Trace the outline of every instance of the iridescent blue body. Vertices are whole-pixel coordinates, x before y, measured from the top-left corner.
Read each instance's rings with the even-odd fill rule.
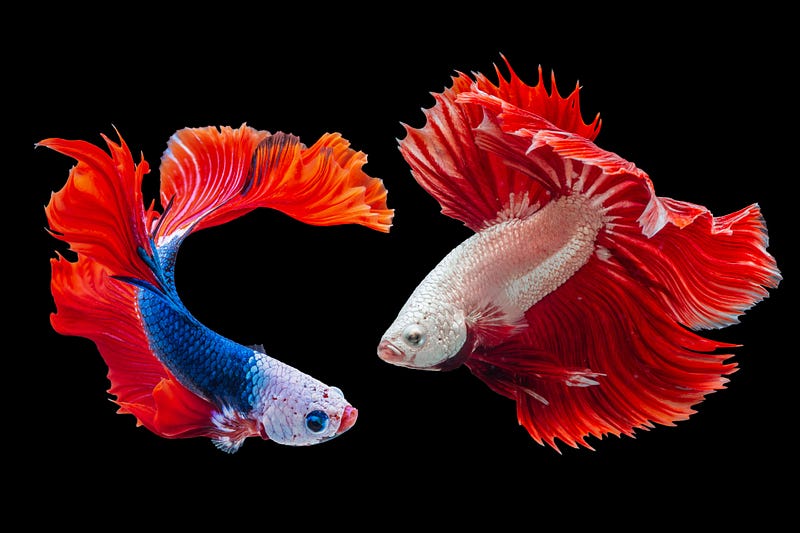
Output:
[[[164,292],[142,285],[138,288],[138,303],[144,328],[152,350],[158,358],[182,384],[195,393],[218,406],[229,406],[241,413],[250,413],[257,400],[256,392],[263,389],[268,379],[256,366],[254,349],[243,346],[213,331],[198,321],[178,298],[174,281],[174,262],[181,239],[177,239],[157,251],[155,262],[157,266],[154,270],[161,279]]]
[[[254,405],[253,384],[256,377],[249,369],[253,368],[254,350],[241,345],[216,333],[200,323],[184,308],[180,308],[170,301],[146,288],[140,288],[138,300],[143,323],[152,350],[177,379],[193,392],[217,405],[227,405],[242,413],[248,413]]]

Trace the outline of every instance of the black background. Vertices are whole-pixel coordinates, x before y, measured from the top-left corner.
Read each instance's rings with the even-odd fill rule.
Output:
[[[197,517],[228,517],[231,527],[273,527],[275,515],[309,527],[356,524],[449,523],[461,519],[520,524],[529,529],[554,521],[588,528],[599,523],[637,526],[749,517],[773,522],[787,511],[783,483],[794,483],[794,369],[797,348],[788,341],[796,316],[789,293],[793,286],[795,146],[790,151],[784,130],[797,123],[787,72],[792,69],[779,13],[768,11],[701,17],[695,13],[592,13],[570,8],[557,13],[474,12],[437,16],[425,11],[347,12],[339,7],[317,11],[299,6],[281,13],[213,12],[193,21],[128,10],[112,17],[43,11],[24,18],[22,41],[7,44],[14,157],[23,163],[7,179],[13,218],[6,226],[9,281],[7,351],[12,362],[4,428],[8,462],[17,468],[16,495],[45,507],[66,503],[61,520],[87,521],[104,509],[150,521],[156,512],[187,525]],[[768,222],[770,246],[786,279],[736,325],[708,336],[744,345],[735,351],[740,368],[727,388],[708,397],[689,421],[637,433],[637,438],[590,439],[593,450],[564,448],[561,454],[535,443],[516,422],[514,403],[495,394],[464,368],[448,373],[429,373],[392,367],[376,358],[376,343],[416,284],[450,250],[470,234],[461,223],[439,214],[439,205],[414,182],[397,148],[403,122],[419,128],[434,93],[448,87],[456,71],[492,74],[503,53],[526,82],[535,83],[539,64],[547,77],[554,70],[562,95],[580,83],[583,115],[587,122],[599,112],[604,123],[596,143],[636,163],[653,178],[657,194],[704,205],[719,216],[758,201]],[[343,390],[361,416],[347,434],[316,447],[292,448],[250,438],[234,456],[217,451],[207,439],[165,440],[135,426],[133,417],[116,415],[100,357],[90,340],[59,336],[50,327],[49,259],[62,245],[46,233],[43,207],[65,181],[73,160],[32,145],[45,137],[79,138],[98,143],[116,127],[135,155],[141,152],[153,168],[144,185],[149,195],[158,189],[158,163],[170,135],[182,127],[246,124],[262,130],[292,132],[308,145],[325,132],[338,131],[369,158],[364,171],[383,180],[396,215],[389,235],[354,226],[320,228],[303,225],[279,213],[264,210],[188,238],[178,258],[177,283],[186,306],[209,327],[243,344],[262,343],[269,354]]]

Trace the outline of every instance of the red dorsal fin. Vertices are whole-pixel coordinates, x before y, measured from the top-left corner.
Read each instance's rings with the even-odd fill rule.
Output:
[[[473,82],[465,73],[454,77],[452,87],[434,95],[435,105],[425,111],[426,124],[418,130],[405,125],[407,135],[400,143],[400,149],[418,183],[440,203],[443,213],[461,221],[475,231],[507,218],[528,216],[550,198],[550,190],[539,181],[532,180],[525,167],[519,168],[509,164],[503,157],[480,146],[475,140],[486,118],[480,105],[462,105],[458,95],[472,91],[497,97],[525,109],[535,109],[543,123],[588,139],[594,139],[599,131],[600,121],[599,117],[589,124],[583,122],[580,112],[578,86],[565,98],[556,90],[555,77],[551,76],[551,91],[545,87],[539,67],[539,82],[534,86],[525,85],[507,63],[510,74],[507,81],[496,67],[500,82],[495,86],[485,76],[478,74]]]

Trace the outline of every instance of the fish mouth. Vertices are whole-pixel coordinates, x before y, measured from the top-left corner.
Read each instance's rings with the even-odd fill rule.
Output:
[[[358,410],[349,405],[345,407],[341,417],[341,421],[338,429],[336,435],[342,434],[349,429],[355,424],[358,414]]]
[[[383,339],[379,344],[378,349],[378,354],[381,359],[391,364],[402,367],[420,370],[432,370],[430,371],[447,370],[460,365],[461,361],[449,367],[447,361],[437,365],[425,366],[420,366],[416,364],[415,355],[407,357],[405,353],[393,343],[387,339]]]
[[[392,364],[403,364],[405,360],[405,353],[401,350],[389,340],[384,339],[379,343],[378,350],[378,356],[385,361]]]

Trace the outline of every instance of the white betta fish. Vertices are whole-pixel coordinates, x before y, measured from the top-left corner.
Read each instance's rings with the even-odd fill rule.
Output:
[[[443,213],[461,221],[475,233],[449,253],[419,284],[379,342],[378,357],[394,365],[423,370],[449,370],[464,364],[492,389],[516,402],[518,419],[536,442],[558,449],[557,439],[572,447],[589,447],[587,436],[632,435],[635,429],[687,419],[707,394],[722,388],[737,365],[716,350],[735,346],[704,338],[691,330],[726,327],[778,285],[781,276],[774,259],[767,251],[767,230],[757,203],[718,218],[699,205],[657,196],[649,176],[633,164],[593,144],[601,125],[598,115],[589,125],[581,119],[578,86],[565,98],[559,95],[553,75],[549,94],[543,83],[541,68],[536,86],[525,85],[506,62],[510,75],[507,81],[497,68],[497,86],[481,74],[453,76],[453,86],[434,96],[436,105],[425,111],[426,124],[417,130],[408,126],[399,147],[417,182],[440,203]]]

